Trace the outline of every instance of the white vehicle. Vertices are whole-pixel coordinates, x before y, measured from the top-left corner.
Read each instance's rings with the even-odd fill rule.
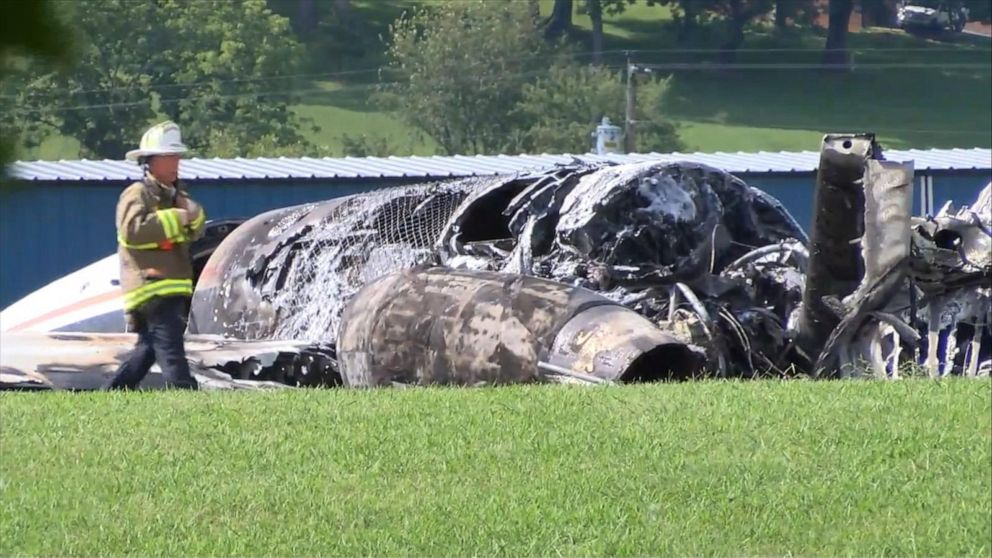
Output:
[[[897,23],[900,28],[906,29],[949,30],[955,32],[962,31],[969,17],[968,9],[951,3],[941,2],[937,3],[931,2],[914,2],[901,5],[897,12]]]

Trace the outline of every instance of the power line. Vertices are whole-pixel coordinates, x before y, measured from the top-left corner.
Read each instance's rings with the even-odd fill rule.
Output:
[[[833,49],[827,49],[823,47],[780,47],[776,48],[735,48],[731,52],[746,53],[810,52],[841,52],[845,51],[854,53],[861,52],[953,52],[963,54],[969,54],[987,52],[992,52],[992,48],[985,47],[972,49],[933,47],[853,47]],[[715,48],[673,48],[669,49],[614,49],[602,51],[602,53],[622,54],[653,53],[716,53],[725,52],[727,49]]]
[[[402,79],[385,82],[346,85],[330,91],[323,88],[286,89],[244,92],[225,94],[207,94],[200,96],[190,94],[172,98],[158,99],[158,104],[172,104],[199,97],[203,99],[229,99],[286,95],[304,95],[316,93],[332,94],[343,91],[365,90],[402,84]],[[766,64],[754,65],[713,64],[700,68],[687,68],[701,70],[796,70],[819,69],[824,66],[818,65],[783,64],[771,65]],[[72,112],[84,110],[113,109],[154,104],[152,99],[144,99],[139,101],[102,103],[79,105],[69,105],[43,110],[47,112]],[[684,69],[680,65],[664,64],[633,64],[637,67],[665,70]],[[514,77],[525,77],[545,74],[544,70],[507,74]],[[24,114],[38,112],[43,109],[24,108],[16,107],[9,112]],[[868,69],[908,68],[904,63],[894,65],[873,65]],[[960,66],[936,64],[923,66],[915,65],[910,67],[962,68]],[[606,66],[615,71],[622,70],[623,66]],[[967,65],[963,67],[974,69],[976,65]],[[983,69],[991,69],[987,66],[977,66]],[[463,74],[463,77],[470,77],[474,74]],[[913,107],[907,107],[908,113]]]
[[[940,63],[936,62],[914,63],[855,63],[850,65],[811,63],[723,63],[706,61],[687,63],[632,63],[636,68],[658,71],[759,71],[850,70],[934,69],[951,70],[979,70],[992,71],[992,63]],[[214,94],[203,96],[213,98],[232,98],[244,96],[257,96],[287,94],[328,93],[358,88],[373,88],[378,86],[400,84],[403,80],[377,81],[371,84],[352,84],[329,90],[321,88],[299,89],[284,89],[273,91],[251,91],[229,94]],[[211,85],[225,83],[247,83],[307,76],[320,76],[343,75],[343,73],[322,73],[320,74],[301,74],[251,80],[227,80],[198,82],[204,85]],[[100,103],[86,105],[59,107],[53,111],[75,110],[82,108],[110,108],[118,106],[139,106],[151,101],[143,100],[132,102]],[[138,89],[134,86],[89,90],[96,93]],[[507,76],[519,77],[544,74],[544,70],[511,73]],[[167,99],[159,102],[176,102],[193,97],[192,93],[176,99]],[[604,67],[614,70],[620,70],[626,67],[618,64],[609,64]],[[170,84],[176,87],[192,87],[198,84]],[[348,74],[367,73],[370,70],[354,70]],[[8,95],[0,98],[14,99],[16,96]],[[14,112],[24,112],[31,109],[19,110],[14,108]],[[477,75],[465,72],[461,76]],[[50,96],[60,96],[55,91]],[[162,89],[170,86],[163,84]],[[383,68],[387,71],[399,71]]]
[[[948,135],[987,135],[990,130],[934,129],[904,128],[894,128],[884,126],[875,128],[878,134],[895,133],[930,133]],[[97,109],[114,107],[135,106],[146,103],[141,102],[65,107],[52,110],[59,111],[71,111]],[[851,129],[864,127],[864,122],[855,126],[843,124],[830,124],[834,128],[844,128]],[[224,98],[246,97],[254,94],[236,94],[232,95],[216,96]],[[176,98],[159,101],[163,103],[179,102],[187,98]],[[689,121],[704,124],[722,124],[718,122],[710,122],[703,120]],[[906,107],[904,113],[917,112],[911,107]],[[322,89],[312,89],[308,91],[316,92],[323,91]],[[266,94],[276,94],[279,92],[269,92]],[[367,88],[374,86],[358,86]],[[773,128],[775,123],[769,123]]]
[[[405,83],[400,80],[367,84],[356,84],[344,86],[330,91],[324,88],[286,89],[263,91],[254,91],[225,94],[184,95],[179,97],[157,100],[158,104],[171,104],[180,102],[190,99],[228,99],[288,95],[303,95],[313,93],[324,93],[331,94],[341,91],[373,89],[380,87]],[[130,101],[81,105],[70,105],[53,108],[44,109],[45,112],[70,112],[82,110],[111,109],[155,104],[153,99],[144,99],[139,101]],[[503,75],[517,77],[525,77],[542,75],[547,72],[543,69],[524,72],[516,72]],[[27,114],[41,111],[42,109],[16,107],[9,112]],[[478,74],[463,73],[460,77],[471,77]]]
[[[329,78],[400,71],[390,66],[381,66],[331,72],[289,74],[283,75],[272,74],[249,78],[219,80],[215,79],[208,79],[185,83],[154,84],[147,87],[153,91],[168,90],[237,83],[257,83],[280,80]],[[810,47],[781,47],[777,48],[743,48],[733,49],[734,53],[784,53],[846,51],[856,54],[860,52],[923,52],[934,53],[938,52],[973,53],[992,53],[992,49],[987,48],[964,50],[957,48],[929,47],[876,47],[837,49],[829,49]],[[727,51],[717,48],[668,48],[664,49],[612,49],[600,51],[600,55],[662,54],[667,53],[698,54],[716,54]],[[60,88],[45,94],[52,97],[144,89],[140,86],[128,85],[75,91],[68,88]],[[595,55],[595,51],[565,52],[556,53],[537,53],[504,61],[512,63],[538,59],[550,60],[563,57],[576,58]],[[690,69],[691,63],[675,63],[686,65],[677,69]],[[12,95],[0,95],[0,98],[17,98]]]
[[[122,108],[135,106],[150,105],[155,102],[151,99],[147,99],[139,101],[104,103],[85,105],[65,106],[43,110],[47,112],[70,112],[84,110],[107,109]],[[202,95],[201,99],[223,99],[257,97],[273,95],[298,94],[321,92],[328,92],[324,89],[318,88],[297,90],[293,89],[270,91],[248,92],[217,95]],[[171,104],[198,97],[192,95],[168,99],[159,99],[157,104]],[[12,112],[28,113],[37,112],[42,109],[33,109],[15,108]]]
[[[234,83],[254,83],[272,81],[307,78],[332,77],[380,72],[379,68],[372,69],[354,70],[335,72],[279,75],[271,75],[248,79],[235,79],[225,80],[209,79],[186,83],[157,84],[149,85],[148,89],[155,91],[162,89],[191,88],[201,86],[209,86]],[[95,93],[104,93],[144,89],[142,86],[129,85],[76,91],[69,88],[59,88],[47,94],[50,96],[77,95]],[[2,95],[0,98],[17,98],[12,95]]]
[[[840,64],[805,63],[732,63],[695,62],[691,63],[662,63],[658,64],[632,63],[635,68],[651,70],[672,71],[757,70],[774,70],[778,71],[793,70],[847,70],[870,69],[927,69],[931,68],[950,69],[979,69],[992,71],[992,64],[972,63],[862,63]]]
[[[162,89],[191,88],[201,86],[209,86],[234,83],[252,83],[290,79],[329,77],[335,77],[365,74],[397,72],[402,70],[388,66],[379,66],[360,69],[330,72],[278,75],[274,74],[260,76],[255,78],[221,80],[213,79],[207,79],[186,83],[156,84],[148,85],[148,89],[155,91]],[[129,85],[76,91],[67,88],[59,88],[47,94],[50,96],[78,95],[83,94],[145,89],[141,86]],[[581,52],[539,53],[522,57],[506,59],[502,62],[514,63],[531,60],[550,59],[565,57],[575,57],[595,54],[594,50]],[[488,61],[479,61],[467,67],[486,65]],[[12,95],[0,95],[0,98],[17,98]]]

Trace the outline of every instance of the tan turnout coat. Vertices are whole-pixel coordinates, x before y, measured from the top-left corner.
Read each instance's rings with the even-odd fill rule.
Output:
[[[131,312],[155,297],[180,295],[191,296],[193,291],[193,270],[189,244],[203,235],[206,214],[189,196],[180,181],[175,188],[162,184],[148,173],[145,178],[128,186],[120,196],[116,212],[116,222],[118,238],[118,251],[121,267],[121,285],[124,292],[125,312]],[[195,219],[184,226],[176,209],[183,204]]]

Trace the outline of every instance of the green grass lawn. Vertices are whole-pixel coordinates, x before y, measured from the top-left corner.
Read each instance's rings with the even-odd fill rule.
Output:
[[[897,382],[723,382],[598,388],[534,387],[256,393],[2,394],[0,400],[0,555],[554,555],[702,555],[989,556],[992,551],[992,390],[989,381]]]
[[[315,144],[336,149],[340,148],[342,135],[357,137],[364,134],[376,138],[385,137],[398,153],[405,155],[433,155],[437,150],[437,144],[432,138],[425,136],[406,126],[398,119],[380,110],[369,97],[375,93],[375,84],[365,83],[344,83],[329,81],[315,83],[315,89],[303,97],[303,102],[295,108],[297,115],[311,119],[321,130],[309,134],[309,139]]]
[[[871,29],[848,37],[856,67],[854,73],[842,74],[806,69],[744,69],[732,73],[692,70],[675,73],[665,108],[666,116],[681,124],[688,151],[817,150],[823,133],[874,130],[887,148],[992,147],[992,52],[988,41],[965,39],[941,41],[911,36],[899,31]],[[394,115],[383,112],[371,99],[376,73],[361,73],[327,77],[308,86],[296,113],[312,118],[321,129],[308,135],[310,140],[340,154],[342,135],[387,138],[397,155],[433,154],[438,146],[432,139],[420,136]],[[606,62],[617,69],[625,63],[624,49],[634,49],[633,62],[657,64],[714,61],[716,52],[686,51],[706,45],[711,49],[722,39],[715,29],[702,29],[689,45],[676,45],[670,28],[664,24],[672,17],[668,9],[637,3],[622,13],[604,18]],[[365,27],[355,31],[362,43],[355,49],[363,56],[337,60],[322,58],[319,52],[312,53],[321,63],[319,71],[351,71],[374,68],[384,63],[381,45],[375,37],[388,33],[388,23],[416,3],[412,1],[387,2],[364,0],[352,3]],[[738,61],[753,63],[817,63],[824,43],[822,33],[807,32],[781,37],[752,30]],[[22,151],[21,159],[77,158],[79,145],[73,139],[51,138],[38,149]],[[577,51],[588,51],[590,22],[588,16],[575,15]],[[542,13],[548,13],[553,0],[541,0]]]
[[[782,149],[798,140],[805,142],[803,148],[816,150],[822,133],[861,130],[875,131],[887,147],[909,148],[992,147],[992,68],[987,47],[939,44],[929,45],[923,40],[892,32],[871,32],[852,35],[856,72],[841,75],[807,70],[743,70],[734,74],[688,72],[675,76],[667,109],[678,120],[708,125],[685,135],[687,142],[702,150],[733,150]],[[818,51],[775,54],[782,63],[816,62]],[[765,62],[769,53],[745,53],[742,62]],[[752,148],[747,147],[747,133],[752,132]],[[883,66],[906,65],[910,68]]]

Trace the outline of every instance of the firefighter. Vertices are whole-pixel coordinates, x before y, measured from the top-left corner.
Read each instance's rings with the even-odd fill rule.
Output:
[[[124,359],[107,389],[135,389],[155,362],[159,363],[167,388],[198,389],[197,381],[191,374],[184,350],[184,335],[189,304],[193,289],[193,270],[189,244],[202,236],[206,217],[202,208],[192,200],[178,176],[180,157],[187,149],[181,140],[180,127],[168,120],[149,128],[141,139],[139,149],[127,152],[126,159],[139,163],[144,171],[143,179],[128,186],[120,196],[116,211],[116,222],[124,306],[129,331],[139,334],[134,350]]]

